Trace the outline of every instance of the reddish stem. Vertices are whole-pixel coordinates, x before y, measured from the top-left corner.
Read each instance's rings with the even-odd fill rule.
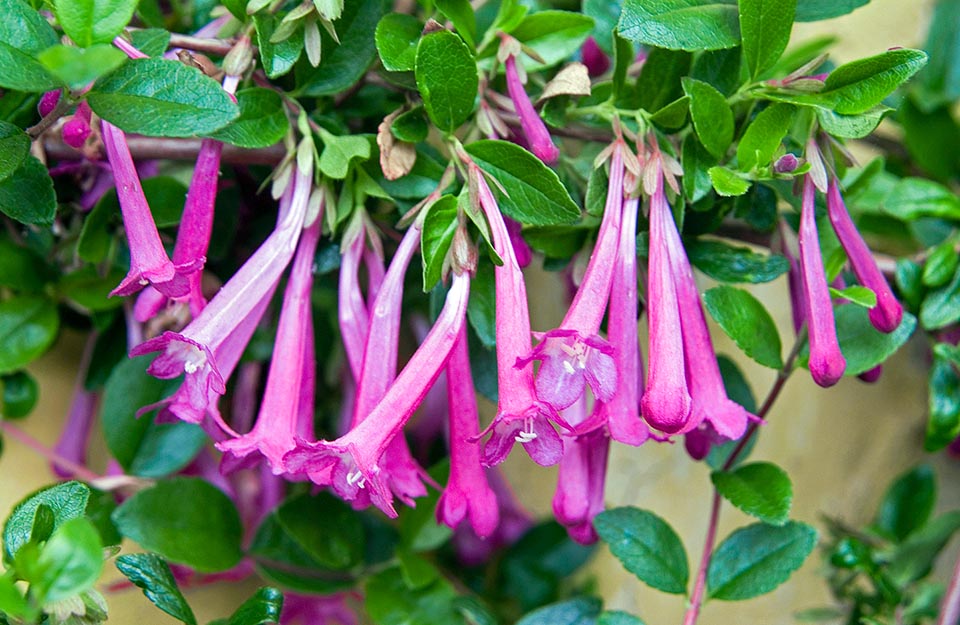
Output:
[[[88,482],[94,482],[103,478],[84,466],[62,456],[8,421],[0,421],[0,431],[21,443],[62,468],[71,472],[79,478]]]

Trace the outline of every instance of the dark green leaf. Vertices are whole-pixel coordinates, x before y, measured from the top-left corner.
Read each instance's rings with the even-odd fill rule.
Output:
[[[457,31],[464,39],[470,47],[474,47],[477,33],[476,26],[476,17],[473,8],[468,0],[436,0],[436,8],[452,22]]]
[[[626,0],[617,29],[623,37],[634,42],[666,48],[695,51],[731,48],[741,43],[737,7],[735,0]]]
[[[493,140],[484,140],[471,143],[465,148],[480,167],[499,181],[509,195],[501,200],[501,209],[509,216],[526,225],[559,225],[573,222],[579,217],[580,211],[563,186],[555,172],[526,150],[510,142]]]
[[[17,504],[6,521],[3,528],[4,561],[10,562],[22,546],[31,541],[35,514],[39,506],[44,506],[53,513],[53,529],[60,527],[68,520],[83,517],[90,493],[89,487],[78,482],[70,481],[36,491]]]
[[[413,552],[402,550],[397,551],[398,562],[404,582],[410,589],[414,590],[421,589],[431,584],[440,577],[440,573],[437,568],[423,557]]]
[[[223,571],[232,567],[241,559],[242,524],[234,504],[223,492],[205,481],[197,478],[177,478],[160,482],[153,487],[136,493],[117,508],[112,517],[121,533],[144,547],[174,562],[185,564],[201,572]]]
[[[849,13],[862,6],[866,5],[871,0],[797,0],[796,14],[795,19],[799,22],[807,22],[818,21],[841,16]]]
[[[110,43],[130,21],[137,6],[137,0],[54,0],[54,7],[57,19],[67,35],[79,46],[85,48],[101,43]]]
[[[934,359],[930,372],[928,395],[929,413],[924,445],[926,451],[937,451],[949,445],[960,433],[960,374],[955,366],[947,359],[938,354]]]
[[[379,0],[352,0],[344,3],[344,10],[340,19],[336,21],[336,31],[340,41],[339,45],[321,28],[321,34],[323,54],[320,65],[314,68],[302,63],[297,69],[296,75],[300,95],[311,96],[319,96],[335,94],[356,83],[376,59],[377,51],[374,36],[377,24],[383,12],[383,2]],[[297,39],[301,37],[294,36],[290,39]]]
[[[690,105],[690,110],[694,125],[701,142],[713,156],[719,159],[723,157],[733,138],[734,126],[733,113],[724,96],[712,86],[704,82],[688,78],[683,78],[682,83],[685,93],[691,98]]]
[[[759,523],[736,530],[717,547],[710,562],[707,578],[708,597],[723,600],[741,600],[756,597],[771,591],[788,579],[791,573],[801,566],[816,545],[817,533],[815,529],[805,524],[791,521],[780,527]]]
[[[573,542],[564,528],[553,520],[536,526],[525,533],[504,556],[501,564],[502,580],[499,586],[500,592],[510,597],[515,597],[523,610],[528,611],[538,606],[560,599],[559,590],[564,581],[587,562],[594,550]]]
[[[450,133],[463,124],[472,113],[478,88],[478,74],[475,60],[468,46],[456,35],[448,31],[438,31],[422,37],[417,48],[415,73],[417,85],[423,99],[427,113],[433,123],[442,131]]]
[[[596,625],[602,608],[600,600],[588,597],[580,597],[542,607],[526,615],[518,621],[515,625]]]
[[[2,397],[0,397],[1,414],[7,419],[19,419],[28,415],[35,407],[38,399],[39,389],[35,378],[26,371],[19,371],[3,376],[0,380],[0,386],[2,386]]]
[[[423,26],[416,18],[411,15],[398,13],[391,13],[382,17],[376,28],[375,39],[378,52],[383,65],[387,70],[397,72],[414,70],[416,62],[418,44]]]
[[[157,58],[131,59],[118,70],[100,79],[88,93],[87,99],[94,112],[125,131],[153,136],[190,137],[207,134],[223,127],[239,115],[239,110],[218,83],[195,68],[187,66],[180,62]]]
[[[35,58],[38,53],[59,42],[57,35],[44,18],[33,8],[21,0],[0,0],[0,15],[4,16],[0,23],[0,87],[19,91],[40,92],[51,90],[61,86],[58,80],[47,72],[43,66]]]
[[[756,78],[776,63],[785,49],[789,40],[796,9],[797,0],[738,0],[739,16],[743,53],[751,77]]]
[[[960,5],[954,2],[943,1],[934,3],[925,48],[930,57],[928,67],[919,75],[915,87],[920,95],[916,100],[927,112],[943,104],[948,104],[960,97],[960,30]]]
[[[281,591],[268,587],[263,587],[240,606],[230,617],[227,625],[263,625],[279,622],[284,597]]]
[[[73,89],[81,89],[98,78],[116,69],[126,61],[127,57],[124,53],[109,44],[96,44],[88,48],[78,48],[73,46],[57,45],[45,50],[38,55],[38,59],[51,74],[55,76],[62,82]]]
[[[621,507],[603,512],[595,517],[594,526],[601,539],[609,545],[611,551],[621,562],[626,569],[648,585],[662,591],[675,594],[685,594],[689,575],[687,558],[682,542],[673,529],[660,517],[648,511],[630,507]]]
[[[682,178],[683,190],[688,202],[692,203],[704,198],[712,189],[712,182],[708,172],[711,167],[716,164],[716,159],[705,149],[695,135],[691,132],[684,140],[682,145],[681,160],[685,175]]]
[[[364,534],[359,518],[348,505],[325,493],[318,496],[303,495],[287,500],[276,510],[278,521],[292,539],[298,543],[313,559],[326,567],[336,570],[346,570],[361,561],[364,550]]]
[[[368,578],[364,591],[364,609],[375,625],[386,625],[442,623],[453,625],[462,625],[464,621],[455,608],[456,593],[448,582],[442,578],[424,588],[413,590],[405,584],[399,567],[392,567]]]
[[[496,342],[495,329],[495,310],[496,306],[495,285],[495,272],[492,263],[482,262],[478,264],[476,273],[472,279],[467,312],[468,319],[477,336],[486,347],[494,347]]]
[[[737,149],[738,168],[742,171],[749,172],[756,167],[762,168],[769,166],[775,154],[780,147],[782,140],[789,130],[793,122],[796,110],[793,105],[782,103],[775,103],[760,112],[747,128],[739,142]]]
[[[527,69],[535,70],[544,67],[554,65],[568,58],[577,51],[593,29],[594,23],[593,19],[587,15],[568,11],[546,10],[526,15],[518,26],[510,31],[511,35],[533,50],[544,60],[545,65],[523,54],[519,59]]]
[[[952,536],[960,527],[960,511],[954,510],[939,516],[908,536],[895,553],[887,569],[887,573],[897,585],[901,586],[919,579],[929,574],[936,560]]]
[[[755,252],[751,248],[741,247],[734,247],[721,241],[698,239],[687,245],[687,252],[691,262],[696,268],[712,278],[722,282],[745,283],[762,283],[769,282],[786,273],[789,269],[789,262],[785,257],[775,254],[768,255]]]
[[[239,109],[239,117],[220,130],[213,133],[210,137],[246,148],[254,148],[270,146],[283,139],[289,128],[289,122],[285,112],[283,101],[279,94],[270,89],[256,87],[238,91],[236,95]]]
[[[686,95],[665,106],[650,117],[650,121],[666,129],[675,129],[679,128],[685,123],[689,107],[690,99]]]
[[[781,343],[778,331],[770,315],[759,301],[746,291],[731,286],[720,286],[709,290],[703,294],[704,305],[726,334],[749,356],[759,363],[770,368],[779,369],[783,366],[781,355]]]
[[[448,527],[437,522],[435,513],[436,503],[439,498],[439,492],[431,491],[427,496],[418,501],[423,503],[414,508],[405,508],[400,512],[399,527],[402,547],[414,552],[420,552],[435,549],[449,540],[452,535],[452,530]]]
[[[845,138],[861,138],[865,137],[873,132],[885,116],[894,109],[880,105],[860,114],[852,115],[843,115],[826,108],[816,107],[817,119],[824,130],[833,136]]]
[[[689,73],[693,56],[689,52],[659,48],[652,48],[643,64],[640,75],[637,80],[636,91],[640,107],[652,113],[658,111],[683,95],[683,89],[681,83],[681,78]]]
[[[841,350],[847,361],[846,375],[858,375],[875,367],[883,362],[906,342],[916,329],[916,318],[905,311],[900,327],[888,335],[875,329],[869,321],[867,310],[859,306],[837,306],[834,311],[838,338]]]
[[[435,203],[431,206],[424,221],[421,239],[421,253],[423,261],[423,286],[424,292],[429,292],[441,278],[443,263],[453,239],[458,223],[457,199],[451,195],[444,195]]]
[[[269,78],[276,78],[289,72],[301,56],[305,44],[302,36],[292,36],[283,41],[276,43],[270,41],[278,25],[278,17],[260,12],[252,18],[256,27],[259,55],[265,71]]]
[[[949,282],[956,272],[960,259],[955,248],[956,244],[953,240],[949,239],[933,248],[930,252],[923,266],[922,275],[922,284],[927,287],[936,288],[944,285]]]
[[[905,221],[912,221],[922,217],[936,217],[948,219],[960,219],[960,199],[950,189],[936,182],[921,178],[903,178],[894,187],[883,201],[883,211]]]
[[[45,260],[30,248],[20,246],[5,238],[0,237],[0,286],[7,287],[15,291],[38,292],[43,290],[45,285],[51,280],[52,272]]]
[[[426,139],[429,131],[424,109],[421,105],[399,115],[394,121],[391,127],[391,132],[394,137],[402,141],[416,143]]]
[[[44,298],[32,296],[19,296],[0,302],[0,375],[10,373],[22,368],[42,355],[53,343],[59,331],[59,316],[53,302]]]
[[[188,625],[196,625],[196,619],[192,610],[180,590],[166,562],[156,554],[148,553],[123,554],[116,559],[115,564],[118,570],[135,585],[143,590],[145,596],[161,610]]]
[[[148,56],[153,57],[161,56],[166,51],[170,38],[170,32],[162,28],[150,28],[141,30],[133,30],[129,33],[133,46]]]
[[[18,168],[8,177],[0,182],[0,211],[15,220],[25,224],[48,225],[53,223],[57,205],[52,180],[45,166],[33,156],[27,156]]]
[[[748,382],[733,360],[724,355],[718,355],[717,359],[724,385],[728,398],[742,406],[750,413],[756,413],[757,407],[755,398]],[[719,470],[724,468],[735,450],[740,446],[740,440],[730,440],[718,445],[713,445],[705,460],[710,469]],[[758,437],[753,434],[739,452],[731,467],[731,469],[747,459],[755,446]]]
[[[829,102],[830,107],[837,113],[850,115],[863,113],[880,104],[886,97],[923,67],[926,63],[927,57],[923,51],[909,49],[899,49],[887,51],[875,56],[855,61],[842,65],[829,74],[825,82],[824,89],[818,96]]]
[[[139,444],[136,454],[129,466],[129,472],[133,475],[150,478],[164,477],[185,468],[197,455],[208,441],[207,436],[200,425],[191,423],[181,422],[158,424],[148,417],[143,417],[149,424]]]
[[[888,487],[873,523],[874,527],[899,541],[905,539],[914,531],[922,527],[930,517],[936,500],[936,484],[933,472],[929,465],[920,465],[901,475]]]
[[[724,197],[739,196],[744,194],[750,189],[750,182],[742,177],[736,172],[725,167],[717,166],[709,168],[708,173],[713,187],[719,195]]]
[[[733,48],[707,51],[697,55],[690,73],[690,77],[710,84],[725,96],[731,96],[741,83],[741,72],[742,58],[741,47],[737,46]]]
[[[0,121],[0,181],[4,180],[20,167],[29,153],[31,140],[28,135],[20,128],[4,121]]]
[[[728,472],[716,471],[711,474],[711,480],[719,493],[738,508],[766,523],[779,526],[787,523],[793,496],[792,485],[786,473],[774,464],[765,462],[758,462],[740,466],[736,469]]]
[[[97,267],[90,265],[84,265],[78,269],[62,276],[57,286],[58,290],[61,295],[80,307],[90,311],[101,311],[114,309],[123,305],[123,298],[112,298],[108,295],[125,276],[125,271],[114,266],[106,275],[99,275]]]
[[[43,546],[33,571],[24,577],[31,583],[31,592],[42,598],[44,602],[56,602],[73,596],[90,589],[100,576],[103,563],[103,547],[100,542],[99,536],[90,521],[84,518],[73,518],[63,522],[53,533]]]

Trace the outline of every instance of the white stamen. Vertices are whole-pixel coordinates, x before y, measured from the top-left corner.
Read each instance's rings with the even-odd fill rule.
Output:
[[[525,444],[530,442],[536,439],[538,435],[534,432],[522,431],[515,436],[515,440],[520,443]]]
[[[362,472],[358,469],[354,471],[347,474],[346,479],[348,485],[352,485],[356,484],[358,488],[363,489],[365,485],[365,479]]]
[[[563,359],[563,367],[566,372],[571,375],[575,373],[575,369],[573,365],[572,365],[570,361],[565,359],[564,361]]]

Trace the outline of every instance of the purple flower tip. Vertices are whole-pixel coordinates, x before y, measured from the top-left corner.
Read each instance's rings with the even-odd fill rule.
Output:
[[[591,35],[583,44],[581,50],[581,59],[588,69],[588,73],[592,77],[600,76],[608,70],[610,65],[610,60],[606,54],[599,46]]]
[[[787,153],[779,158],[774,164],[774,171],[777,173],[791,173],[798,167],[799,161],[797,157],[791,153]]]
[[[55,90],[44,93],[39,102],[38,107],[38,112],[44,117],[50,114],[54,109],[60,100],[61,94],[61,90]]]

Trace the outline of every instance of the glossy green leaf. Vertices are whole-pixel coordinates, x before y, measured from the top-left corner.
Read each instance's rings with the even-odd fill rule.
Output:
[[[928,465],[920,465],[899,476],[888,488],[878,509],[873,525],[879,531],[900,541],[904,540],[914,531],[922,527],[929,519],[936,501],[936,483],[932,468]]]
[[[900,348],[914,332],[918,321],[914,316],[905,312],[900,326],[888,335],[875,329],[869,321],[867,309],[857,306],[848,306],[835,307],[835,317],[838,338],[841,350],[847,360],[846,375],[858,375],[879,365]]]
[[[395,138],[405,142],[417,143],[426,139],[428,135],[429,129],[424,109],[421,105],[399,115],[394,121],[391,127],[391,132]]]
[[[448,581],[442,578],[424,588],[412,589],[406,585],[399,567],[391,567],[368,578],[364,588],[364,610],[375,625],[398,625],[402,623],[416,624],[439,623],[449,623],[453,625],[459,625],[464,622],[462,617],[458,618],[455,601],[458,596]]]
[[[652,48],[649,52],[636,83],[636,91],[639,106],[649,112],[656,112],[679,98],[684,94],[680,79],[689,73],[692,62],[692,55],[688,52],[680,50],[670,50],[662,48]]]
[[[948,188],[934,181],[922,178],[908,177],[900,180],[893,188],[883,201],[882,208],[884,212],[904,221],[913,221],[922,217],[938,217],[948,219],[960,219],[960,199]]]
[[[848,115],[864,113],[878,105],[892,92],[916,73],[926,64],[927,57],[925,53],[919,50],[907,49],[887,50],[875,56],[857,60],[840,66],[828,75],[824,85],[824,89],[818,96],[826,100],[835,112]]]
[[[862,138],[872,133],[887,114],[894,110],[889,107],[881,105],[859,114],[851,115],[843,115],[826,108],[816,107],[817,119],[824,131],[834,136],[844,138]]]
[[[638,43],[665,48],[695,51],[730,48],[740,44],[740,32],[736,0],[625,0],[617,30],[624,38]]]
[[[796,8],[797,0],[739,0],[738,5],[743,54],[751,76],[755,78],[774,65],[784,51],[790,38]]]
[[[724,197],[739,196],[744,194],[750,189],[750,182],[742,177],[732,170],[725,167],[718,166],[714,166],[707,171],[712,185],[717,194]]]
[[[477,33],[475,12],[469,0],[436,0],[436,8],[446,17],[452,22],[456,30],[469,46],[474,47]]]
[[[207,134],[223,127],[239,115],[239,109],[218,83],[195,68],[187,66],[180,62],[156,58],[131,59],[119,69],[99,80],[88,94],[87,99],[94,112],[125,131],[153,136],[188,137]]]
[[[57,45],[45,50],[38,55],[38,59],[51,74],[55,76],[62,82],[73,89],[81,89],[101,76],[115,70],[127,60],[127,56],[121,51],[109,44],[96,44],[88,48],[79,48],[71,46]]]
[[[137,0],[54,0],[54,9],[58,21],[66,33],[78,46],[86,48],[96,44],[105,43],[109,44],[123,29],[131,19],[137,6]]]
[[[137,553],[135,554],[125,554],[118,557],[115,562],[117,569],[135,585],[143,590],[145,596],[161,610],[188,625],[196,625],[197,621],[192,610],[180,590],[166,562],[156,554],[148,553]]]
[[[237,564],[242,556],[241,544],[242,526],[235,505],[224,493],[204,480],[196,478],[177,478],[159,482],[154,486],[136,493],[117,508],[112,517],[121,533],[145,548],[171,561],[187,565],[201,572],[212,572],[226,570]]]
[[[376,46],[382,63],[387,70],[396,72],[407,71],[413,71],[416,63],[417,49],[423,25],[412,15],[397,13],[389,13],[382,18],[378,24],[375,33]]]
[[[52,180],[45,166],[33,156],[27,156],[13,173],[0,182],[0,211],[15,220],[25,224],[46,225],[52,224],[56,211],[57,203]]]
[[[63,600],[90,589],[99,578],[103,565],[103,548],[96,530],[89,520],[81,517],[67,520],[57,527],[41,549],[39,557],[32,571],[24,577],[31,583],[31,592],[42,598],[43,602],[54,602]]]
[[[838,289],[831,287],[829,289],[831,296],[854,304],[869,309],[877,305],[877,297],[875,293],[868,288],[858,285],[854,285],[842,289]]]
[[[20,167],[28,155],[31,141],[27,134],[17,126],[4,121],[0,121],[0,181],[6,179]]]
[[[768,283],[789,271],[789,261],[783,256],[776,254],[762,254],[745,247],[735,247],[718,240],[697,239],[687,245],[687,253],[692,264],[702,272],[714,279],[722,282],[745,283]]]
[[[236,610],[230,617],[225,625],[265,625],[279,622],[284,597],[282,592],[273,588],[265,587],[259,589]]]
[[[383,13],[384,3],[380,0],[351,0],[345,3],[342,16],[335,24],[340,43],[336,43],[324,29],[320,29],[323,53],[319,66],[315,68],[303,63],[297,67],[296,74],[300,95],[316,97],[335,94],[353,85],[360,79],[377,57],[377,51],[374,36],[377,24]],[[299,39],[296,35],[290,39]]]
[[[740,78],[742,62],[741,46],[732,48],[706,51],[696,56],[690,73],[690,77],[708,84],[712,86],[725,96],[731,96],[740,84]]]
[[[626,569],[648,585],[662,591],[675,594],[685,594],[689,576],[688,561],[682,542],[673,529],[663,519],[649,511],[631,507],[621,507],[602,512],[594,518],[594,526],[601,539],[608,544],[613,555],[617,557]]]
[[[729,601],[748,599],[768,593],[787,580],[794,570],[800,567],[816,545],[817,533],[815,529],[803,523],[791,521],[780,527],[762,523],[758,523],[736,530],[716,548],[710,562],[707,577],[707,597]]]
[[[53,515],[52,531],[61,526],[67,521],[84,516],[91,489],[79,482],[69,481],[39,490],[26,497],[14,507],[3,527],[4,560],[10,563],[21,547],[31,541],[35,517],[38,507],[45,506]]]
[[[41,356],[53,343],[59,331],[59,317],[55,304],[48,299],[32,296],[19,296],[0,302],[0,374],[7,374],[22,368]]]
[[[451,195],[444,195],[430,207],[424,222],[421,238],[421,254],[423,261],[423,286],[424,292],[430,292],[440,279],[444,261],[454,236],[458,223],[457,199]]]
[[[721,495],[742,511],[755,517],[768,524],[782,526],[787,522],[792,502],[793,492],[791,481],[786,473],[774,464],[766,462],[756,462],[743,465],[731,471],[716,471],[711,474],[711,481]]]
[[[746,354],[762,365],[779,370],[783,365],[781,354],[781,341],[775,324],[763,305],[754,297],[746,291],[731,286],[720,286],[709,290],[703,294],[703,302],[707,309],[723,330]]]
[[[845,15],[864,5],[868,4],[870,0],[797,0],[795,20],[799,22],[808,22],[824,20]]]
[[[570,600],[541,607],[529,613],[519,620],[515,625],[596,625],[602,606],[600,600],[589,597],[578,597]]]
[[[924,448],[927,452],[939,451],[951,443],[960,433],[960,374],[957,367],[946,358],[937,355],[934,359],[929,375],[928,398],[928,418],[925,435]]]
[[[737,150],[738,169],[748,173],[756,167],[762,168],[769,166],[793,122],[796,110],[793,105],[782,103],[775,103],[761,111],[749,125],[738,143]]]
[[[568,11],[552,10],[545,10],[529,14],[510,32],[512,36],[530,48],[543,59],[544,64],[526,55],[521,55],[520,60],[527,69],[535,70],[542,67],[551,66],[565,60],[578,50],[589,35],[594,25],[593,19],[587,15]]]
[[[326,567],[336,570],[345,570],[361,562],[364,550],[364,532],[359,519],[348,505],[325,493],[318,496],[302,495],[285,501],[276,511],[278,521],[290,537],[315,560]]]
[[[683,96],[665,106],[651,116],[650,121],[659,126],[666,129],[678,129],[685,123],[689,109],[690,100],[688,96]]]
[[[953,277],[960,263],[960,259],[955,248],[956,244],[952,239],[948,239],[932,249],[923,265],[921,279],[922,285],[931,288],[936,288],[947,284]]]
[[[302,55],[304,44],[303,36],[292,36],[283,41],[275,43],[270,41],[278,25],[279,21],[275,16],[260,12],[252,18],[256,29],[259,54],[264,70],[269,78],[277,78],[289,72]]]
[[[435,126],[444,132],[451,133],[468,119],[473,112],[479,81],[475,59],[468,46],[456,35],[448,31],[438,31],[422,37],[417,49],[415,74],[417,86],[423,99],[428,116]]]
[[[722,158],[733,140],[734,126],[734,120],[732,111],[724,96],[712,86],[704,82],[689,78],[683,78],[682,83],[684,91],[690,98],[690,111],[697,134],[704,147],[716,158]]]
[[[508,194],[500,199],[500,208],[510,217],[527,225],[558,225],[572,223],[580,216],[580,211],[559,179],[556,173],[529,152],[513,143],[495,140],[482,140],[468,144],[466,149],[477,165],[498,180]],[[489,183],[492,191],[497,194],[496,186]]]
[[[716,160],[703,146],[694,134],[690,133],[684,139],[681,150],[681,161],[684,171],[684,175],[681,180],[686,198],[691,203],[699,201],[712,191],[713,185],[709,172],[710,168],[716,164]]]
[[[130,40],[136,48],[148,56],[155,57],[163,55],[168,46],[170,38],[170,32],[162,28],[149,28],[140,30],[133,30],[129,32]]]
[[[13,373],[0,377],[0,388],[2,388],[2,395],[0,395],[0,413],[6,419],[19,419],[28,415],[35,408],[39,394],[39,387],[35,378],[26,371],[18,371]]]
[[[282,99],[278,93],[270,89],[254,87],[241,90],[236,94],[239,116],[223,128],[209,136],[213,138],[245,148],[254,148],[270,146],[282,140],[290,127]]]
[[[31,6],[21,0],[0,0],[0,14],[3,18],[0,22],[0,88],[37,93],[61,87],[60,81],[50,74],[36,58],[36,54],[60,42],[57,35],[44,18]]]

